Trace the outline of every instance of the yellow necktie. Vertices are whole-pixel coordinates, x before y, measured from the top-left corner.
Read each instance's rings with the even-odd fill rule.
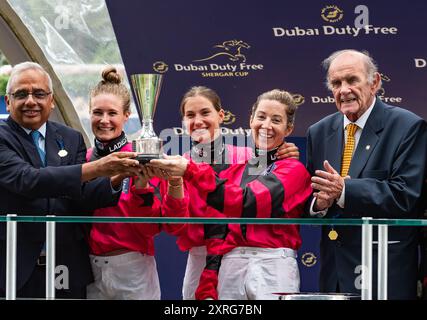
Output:
[[[354,151],[355,143],[355,139],[354,137],[358,127],[356,124],[351,123],[346,126],[347,138],[345,145],[342,159],[341,170],[341,176],[343,177],[347,176],[349,170],[352,157]]]

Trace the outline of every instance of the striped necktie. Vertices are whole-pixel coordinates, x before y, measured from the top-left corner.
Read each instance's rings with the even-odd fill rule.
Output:
[[[39,140],[41,136],[41,134],[38,130],[34,130],[30,133],[37,150],[41,160],[43,168],[45,165],[46,167],[45,157],[45,153],[41,148],[39,144]]]
[[[345,145],[342,159],[341,170],[341,176],[344,177],[348,175],[348,172],[350,167],[351,161],[355,146],[355,137],[354,137],[356,132],[359,127],[356,124],[350,123],[346,126],[347,138]]]

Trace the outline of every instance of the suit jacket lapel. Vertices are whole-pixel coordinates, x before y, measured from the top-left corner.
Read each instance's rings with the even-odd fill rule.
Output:
[[[331,128],[330,134],[327,138],[326,145],[326,159],[336,171],[340,172],[341,168],[341,161],[343,149],[343,120],[342,115],[337,113],[337,115],[333,121]],[[321,170],[324,170],[323,165]]]
[[[35,145],[34,144],[30,135],[25,132],[10,116],[7,119],[7,124],[11,127],[13,135],[15,136],[20,143],[23,149],[31,163],[34,167],[38,168],[42,167],[41,159]]]
[[[378,97],[376,102],[363,130],[359,141],[351,162],[349,173],[350,177],[355,178],[359,177],[368,160],[370,156],[373,152],[378,141],[380,136],[379,133],[384,127],[384,108],[382,103]]]
[[[61,162],[61,158],[58,153],[60,149],[58,142],[63,140],[62,136],[58,133],[55,127],[49,122],[47,122],[46,135],[45,139],[46,161],[47,166],[60,166]]]

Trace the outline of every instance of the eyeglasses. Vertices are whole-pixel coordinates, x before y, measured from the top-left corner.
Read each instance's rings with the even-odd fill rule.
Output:
[[[28,95],[32,95],[35,100],[39,101],[43,101],[53,92],[47,92],[43,90],[39,89],[41,90],[36,90],[32,92],[25,90],[17,90],[17,91],[13,93],[9,93],[9,95],[13,96],[16,100],[20,100],[21,101],[25,100],[30,96]]]

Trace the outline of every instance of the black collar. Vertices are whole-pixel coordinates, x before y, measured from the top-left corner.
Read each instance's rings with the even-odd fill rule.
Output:
[[[255,157],[250,160],[251,164],[256,164],[260,165],[264,164],[267,166],[278,160],[276,156],[276,154],[278,150],[283,144],[283,143],[277,147],[268,151],[255,147],[254,154],[255,152]]]
[[[95,138],[94,142],[95,146],[92,153],[91,160],[94,159],[98,159],[118,151],[124,146],[127,144],[127,140],[126,136],[124,132],[122,132],[120,136],[106,143],[102,142]]]
[[[223,136],[219,135],[216,139],[206,144],[200,143],[192,142],[191,157],[196,163],[202,162],[211,164],[220,163],[224,163],[225,148],[225,144],[223,140]]]

